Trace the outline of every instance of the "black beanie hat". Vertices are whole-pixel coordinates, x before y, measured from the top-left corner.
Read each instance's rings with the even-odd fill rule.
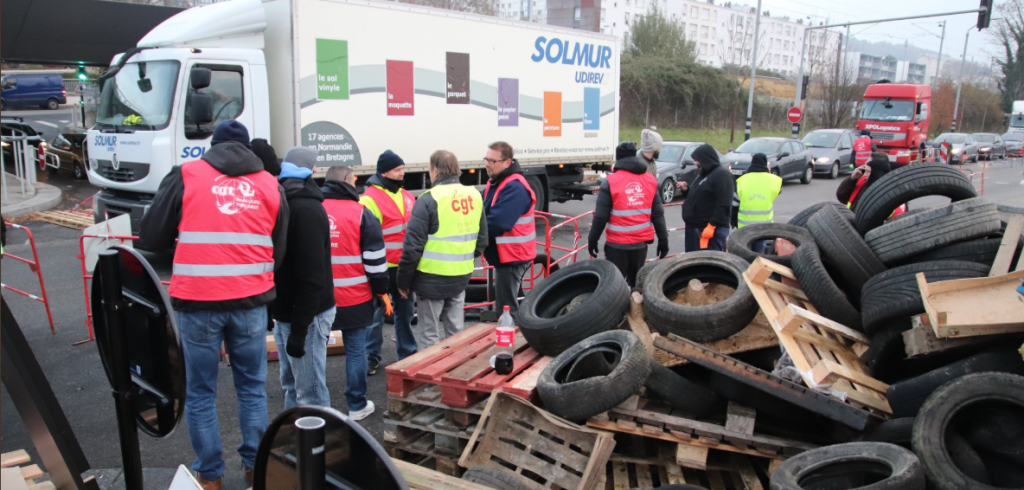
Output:
[[[757,153],[752,156],[752,160],[750,165],[748,169],[748,173],[761,172],[769,172],[766,155],[762,153]]]
[[[401,157],[400,157],[391,150],[387,150],[379,156],[376,168],[377,173],[383,174],[405,164]]]
[[[250,138],[247,128],[241,123],[236,120],[228,120],[217,125],[213,133],[211,143],[211,147],[230,141],[235,141],[241,143],[247,148],[251,148]]]

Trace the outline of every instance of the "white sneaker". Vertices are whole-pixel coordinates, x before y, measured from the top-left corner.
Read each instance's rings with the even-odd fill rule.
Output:
[[[366,406],[363,410],[353,411],[350,410],[349,414],[349,418],[354,421],[360,421],[368,417],[373,414],[375,410],[375,406],[372,401],[368,401]]]

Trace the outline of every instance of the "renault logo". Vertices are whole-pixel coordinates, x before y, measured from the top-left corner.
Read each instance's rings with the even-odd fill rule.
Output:
[[[112,166],[114,170],[119,170],[119,166],[120,164],[116,154],[115,152],[112,157]]]

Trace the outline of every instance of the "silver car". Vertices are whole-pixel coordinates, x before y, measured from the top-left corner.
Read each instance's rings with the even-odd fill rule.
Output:
[[[978,158],[978,145],[971,135],[964,133],[943,133],[930,144],[936,147],[942,143],[950,143],[950,154],[948,163],[954,164],[976,162]]]
[[[832,179],[837,178],[840,174],[851,173],[854,165],[852,148],[854,140],[860,135],[854,131],[843,129],[820,129],[808,133],[802,140],[805,146],[810,150],[814,166],[814,174],[825,174]]]
[[[979,146],[978,153],[980,159],[991,160],[998,158],[1002,159],[1006,159],[1006,147],[1004,141],[998,134],[992,133],[974,133],[972,136]]]
[[[677,194],[675,183],[682,182],[693,183],[699,173],[699,171],[692,158],[692,153],[704,142],[690,142],[668,141],[663,143],[657,162],[658,170],[658,188],[663,202],[667,204],[673,201]],[[719,152],[720,162],[724,158]]]

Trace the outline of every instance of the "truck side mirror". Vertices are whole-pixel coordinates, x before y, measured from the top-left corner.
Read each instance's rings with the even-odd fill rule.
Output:
[[[190,81],[191,87],[195,90],[206,88],[211,84],[212,76],[212,72],[209,68],[193,67],[190,73]]]
[[[928,117],[928,113],[927,109],[922,109],[917,119],[918,122],[926,120]]]
[[[197,127],[209,124],[213,121],[213,101],[210,95],[203,93],[195,93],[191,95],[189,103],[189,110],[192,121]]]

